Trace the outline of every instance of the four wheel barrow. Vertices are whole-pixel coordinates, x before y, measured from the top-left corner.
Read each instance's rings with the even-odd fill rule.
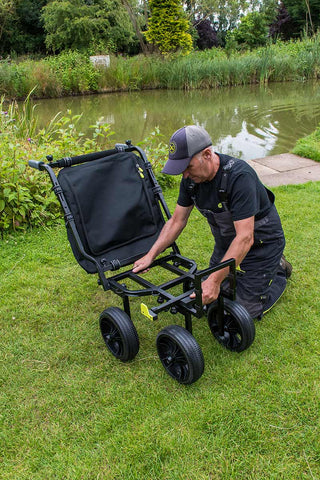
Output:
[[[124,144],[116,144],[114,149],[71,157],[65,157],[56,161],[49,154],[46,162],[29,160],[29,166],[45,172],[49,175],[55,193],[63,209],[68,238],[74,255],[79,264],[88,274],[98,274],[98,282],[106,292],[110,290],[122,298],[123,309],[111,305],[100,314],[99,325],[104,342],[113,356],[124,362],[134,359],[139,350],[139,340],[136,328],[131,318],[130,297],[152,297],[153,307],[141,302],[141,313],[152,320],[156,320],[161,312],[168,311],[173,314],[179,313],[184,316],[185,326],[169,325],[159,332],[156,339],[157,352],[165,371],[179,383],[190,384],[198,380],[204,371],[204,361],[201,348],[192,334],[192,318],[206,317],[213,336],[224,348],[240,353],[252,344],[255,334],[254,322],[245,308],[235,301],[236,289],[236,268],[234,258],[198,272],[195,261],[182,256],[175,241],[151,266],[151,272],[155,266],[170,272],[170,278],[158,285],[148,279],[149,275],[141,275],[132,272],[132,263],[147,253],[157,238],[170,213],[159,185],[144,151],[128,141]],[[213,272],[229,266],[228,286],[210,306],[202,305],[201,281]],[[196,293],[195,298],[190,298],[192,291]],[[56,177],[55,170],[60,171]]]

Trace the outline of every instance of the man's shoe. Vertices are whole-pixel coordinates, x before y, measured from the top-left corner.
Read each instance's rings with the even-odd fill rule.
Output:
[[[291,276],[293,268],[291,264],[287,261],[284,255],[283,254],[280,261],[280,265],[285,272],[285,275],[287,279]]]

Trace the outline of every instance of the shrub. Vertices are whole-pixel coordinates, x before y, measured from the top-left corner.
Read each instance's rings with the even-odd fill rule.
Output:
[[[82,93],[92,91],[96,91],[98,87],[98,82],[100,74],[98,69],[95,68],[87,55],[74,51],[67,51],[56,56],[49,57],[45,60],[50,67],[52,73],[61,85],[63,94]]]
[[[213,26],[211,21],[207,18],[203,18],[195,21],[194,26],[197,32],[198,37],[196,41],[197,48],[201,50],[207,49],[211,49],[213,47],[217,47],[218,45],[217,33]]]
[[[37,125],[35,114],[35,107],[30,104],[30,94],[24,103],[23,108],[19,109],[15,101],[6,106],[3,96],[0,105],[0,226],[1,234],[14,230],[23,230],[30,226],[50,225],[56,222],[60,215],[59,206],[55,196],[51,190],[51,183],[46,175],[41,175],[27,166],[30,159],[43,160],[47,154],[52,154],[57,158],[72,154],[75,155],[108,147],[108,140],[112,133],[109,125],[97,122],[93,127],[92,138],[86,138],[76,129],[80,116],[72,116],[70,111],[66,117],[56,116],[47,127],[39,131]]]
[[[156,177],[160,185],[164,189],[174,186],[176,183],[176,178],[170,175],[163,174],[161,172],[168,157],[168,145],[163,143],[163,136],[160,132],[159,127],[156,127],[154,131],[147,137],[141,142],[138,143],[137,146],[141,146],[147,154],[147,157],[151,163]]]

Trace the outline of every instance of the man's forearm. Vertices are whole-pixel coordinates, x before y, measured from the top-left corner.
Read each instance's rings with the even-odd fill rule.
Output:
[[[230,245],[226,253],[222,259],[221,262],[234,258],[236,262],[236,266],[239,266],[247,254],[250,249],[252,245],[252,238],[250,237],[240,238],[236,236]],[[209,278],[216,283],[220,285],[222,281],[226,278],[230,270],[228,266],[225,268],[220,270],[210,275]]]
[[[172,244],[176,240],[183,229],[185,225],[173,223],[172,218],[166,222],[166,223],[162,229],[158,238],[154,244],[151,248],[148,253],[152,258],[153,260],[162,252]]]
[[[133,272],[137,273],[141,271],[144,272],[148,271],[148,268],[155,258],[175,241],[179,235],[186,225],[189,216],[193,206],[187,207],[181,207],[178,204],[172,217],[166,222],[161,231],[158,238],[149,251],[145,256],[137,260],[134,264]]]

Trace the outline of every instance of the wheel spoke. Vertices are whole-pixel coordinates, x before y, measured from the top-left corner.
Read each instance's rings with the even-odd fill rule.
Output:
[[[204,361],[201,349],[194,338],[191,333],[181,326],[175,325],[167,326],[157,335],[157,346],[158,354],[163,366],[169,375],[180,383],[187,384],[193,383],[201,377],[204,369]]]
[[[139,339],[135,328],[129,316],[122,310],[116,307],[110,307],[103,311],[99,319],[101,334],[108,349],[114,356],[122,361],[128,361],[133,359],[139,351]]]
[[[165,367],[171,375],[179,381],[182,381],[188,378],[189,370],[189,366],[186,358],[184,354],[178,345],[171,339],[167,338],[164,338],[159,341],[159,356]]]
[[[233,304],[227,304],[224,309],[223,316],[223,333],[224,334],[220,335],[220,328],[218,324],[218,310],[213,308],[208,318],[210,328],[215,338],[226,348],[231,350],[242,351],[242,347],[246,342],[246,331],[243,330],[243,324],[242,319],[238,312],[234,311]]]
[[[106,344],[114,355],[121,355],[123,351],[123,345],[119,330],[118,330],[112,322],[105,322],[104,329],[103,337],[105,341]]]

